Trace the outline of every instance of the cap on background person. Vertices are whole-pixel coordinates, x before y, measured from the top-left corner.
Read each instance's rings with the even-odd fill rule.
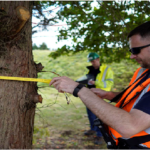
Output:
[[[90,52],[87,57],[88,58],[88,62],[89,62],[98,58],[99,58],[99,55],[98,54],[94,52]]]

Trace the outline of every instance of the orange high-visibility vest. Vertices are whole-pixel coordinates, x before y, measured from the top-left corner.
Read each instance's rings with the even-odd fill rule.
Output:
[[[146,72],[148,71],[148,69],[142,68],[141,67],[137,69],[132,78],[129,85],[131,86],[124,92],[124,93],[119,101],[116,105],[116,107],[120,107],[120,104],[121,106],[123,99],[124,101],[124,102],[121,108],[128,112],[130,112],[133,108],[135,104],[135,102],[137,103],[140,99],[146,92],[150,91],[150,78],[149,78],[141,84],[136,87],[130,94],[130,92],[135,86],[145,75],[138,80],[137,81],[135,80]],[[109,133],[112,137],[116,143],[117,146],[118,144],[118,138],[120,138],[122,137],[117,131],[110,127],[108,127],[109,131]],[[149,135],[150,135],[150,128],[149,128],[145,130],[140,132],[137,134],[129,138],[140,136]],[[148,142],[146,142],[139,145],[150,148],[150,141]],[[131,97],[132,99],[130,102]]]

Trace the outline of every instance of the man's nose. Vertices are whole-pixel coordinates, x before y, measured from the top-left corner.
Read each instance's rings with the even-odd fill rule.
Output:
[[[130,58],[132,59],[136,58],[136,55],[132,54],[131,54]]]

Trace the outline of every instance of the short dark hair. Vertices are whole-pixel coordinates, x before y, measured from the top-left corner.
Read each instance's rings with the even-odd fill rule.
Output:
[[[150,36],[150,21],[146,22],[138,26],[134,29],[128,34],[128,38],[129,38],[134,35],[138,34],[142,37],[144,38],[145,37]]]

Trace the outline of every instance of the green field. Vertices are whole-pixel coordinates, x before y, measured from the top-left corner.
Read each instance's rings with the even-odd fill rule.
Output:
[[[68,94],[68,98],[70,99],[70,103],[71,104],[67,105],[67,101],[65,95],[56,91],[53,87],[49,87],[49,85],[42,83],[38,83],[38,93],[42,95],[43,99],[42,104],[37,104],[36,114],[35,119],[35,124],[33,142],[33,148],[45,148],[45,145],[52,145],[52,139],[62,137],[62,135],[65,131],[82,132],[89,129],[89,123],[87,117],[86,109],[84,105],[79,98],[76,98]],[[44,67],[43,71],[47,71],[38,73],[38,78],[50,79],[57,76],[58,73],[60,76],[67,76],[75,80],[84,75],[86,71],[85,65],[86,66],[91,64],[87,62],[87,52],[79,53],[73,56],[62,56],[56,59],[49,58],[50,51],[42,51],[34,50],[33,52],[34,56],[34,60],[37,64],[41,62]],[[140,66],[124,60],[122,62],[109,64],[114,72],[114,82],[115,84],[112,90],[117,91],[123,90],[126,86],[127,87],[130,80],[132,76],[134,71]],[[64,139],[70,142],[66,142],[65,148],[73,148],[74,145],[78,148],[85,148],[83,144],[87,145],[87,143],[82,143],[83,147],[79,147],[79,142],[76,141],[71,143],[65,135]],[[60,143],[56,144],[54,145],[60,145]],[[57,73],[55,74],[51,72]]]

